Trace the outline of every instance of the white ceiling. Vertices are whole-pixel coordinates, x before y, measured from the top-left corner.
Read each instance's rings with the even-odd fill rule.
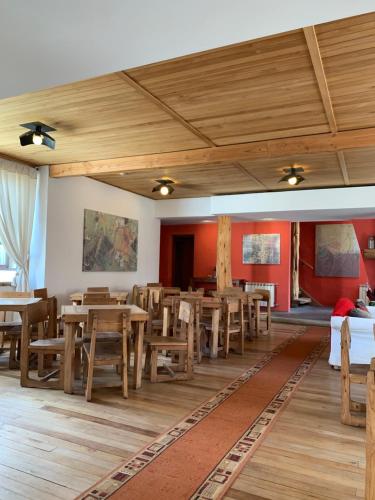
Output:
[[[176,0],[69,0],[60,1],[30,0],[0,0],[0,98],[7,97],[149,63],[309,25],[368,12],[374,10],[374,0],[349,0],[270,0],[191,0],[184,2]]]

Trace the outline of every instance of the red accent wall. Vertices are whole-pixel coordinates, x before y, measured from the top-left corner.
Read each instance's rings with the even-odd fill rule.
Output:
[[[375,287],[375,260],[371,260],[363,259],[363,249],[367,247],[367,243],[369,235],[375,235],[375,220],[362,220],[322,222],[307,222],[301,223],[300,268],[300,284],[302,288],[321,304],[327,306],[333,306],[340,297],[347,297],[354,300],[358,298],[359,285],[369,282],[371,286]],[[307,266],[306,263],[315,268],[315,228],[317,224],[337,224],[340,223],[353,223],[361,251],[359,278],[316,277],[314,270]]]
[[[291,222],[271,221],[263,222],[232,223],[232,277],[238,279],[244,279],[248,281],[277,283],[277,310],[288,311],[290,303],[290,270]],[[211,223],[201,224],[161,226],[160,267],[160,281],[167,286],[172,285],[172,255],[173,235],[194,234],[195,238],[194,265],[194,275],[198,277],[210,276],[216,264],[217,225]],[[266,234],[279,233],[281,237],[281,248],[280,265],[256,265],[242,264],[242,240],[244,234]]]

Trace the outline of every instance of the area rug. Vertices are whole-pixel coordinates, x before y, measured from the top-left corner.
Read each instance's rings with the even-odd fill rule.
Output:
[[[152,496],[163,500],[212,499],[221,498],[254,452],[282,409],[286,406],[296,388],[327,346],[329,338],[327,328],[315,327],[291,327],[291,336],[230,384],[196,409],[175,426],[161,435],[130,459],[82,495],[79,499],[143,500]]]

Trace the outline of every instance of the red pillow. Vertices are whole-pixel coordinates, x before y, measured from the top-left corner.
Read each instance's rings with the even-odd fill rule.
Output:
[[[353,301],[347,298],[340,298],[337,302],[333,311],[332,315],[335,316],[347,316],[349,313],[351,309],[355,308]]]

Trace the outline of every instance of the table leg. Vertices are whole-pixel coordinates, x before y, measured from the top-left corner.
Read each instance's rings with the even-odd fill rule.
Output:
[[[75,343],[74,339],[75,331],[75,325],[72,323],[65,323],[64,326],[65,351],[64,364],[64,392],[71,394],[73,393],[74,363],[74,353]]]
[[[29,334],[28,329],[26,323],[26,312],[20,312],[21,319],[22,323],[21,336],[21,344],[20,367],[20,383],[22,387],[27,387],[28,370],[29,356],[28,350],[29,340]]]
[[[210,357],[213,358],[217,358],[218,354],[219,329],[219,320],[220,310],[215,308],[212,312],[212,325],[211,336]]]
[[[137,389],[141,388],[142,382],[142,369],[143,347],[144,332],[145,322],[143,321],[138,321],[135,330],[134,362],[133,383],[133,388]]]

